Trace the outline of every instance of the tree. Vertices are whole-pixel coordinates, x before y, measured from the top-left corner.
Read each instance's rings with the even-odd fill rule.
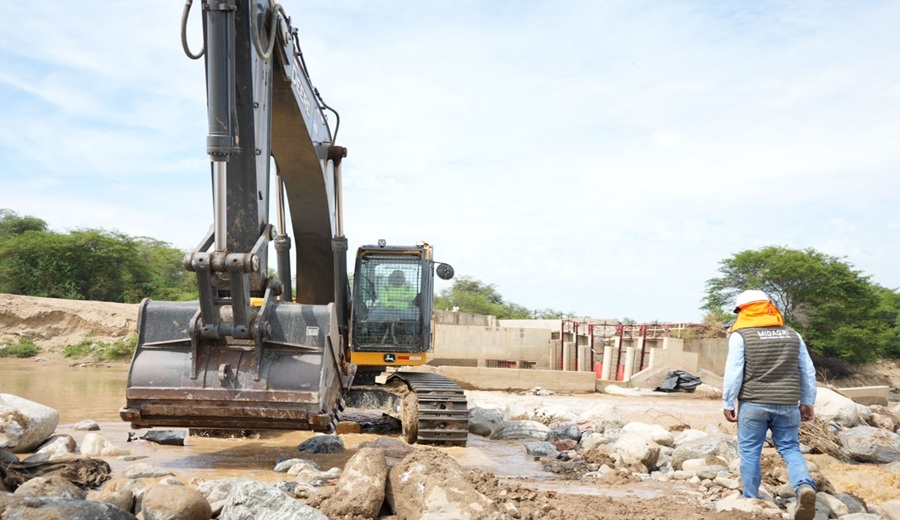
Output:
[[[32,217],[21,217],[8,210],[0,210],[0,292],[47,297],[125,302],[137,302],[146,297],[169,300],[195,299],[197,292],[194,276],[185,272],[183,265],[183,252],[166,243],[147,237],[136,238],[120,233],[94,229],[78,230],[67,233],[48,232],[45,221]]]
[[[457,306],[461,312],[485,315],[493,315],[500,319],[529,319],[532,315],[531,311],[524,307],[514,303],[505,303],[502,297],[496,290],[493,284],[487,284],[466,276],[456,278],[452,287],[444,290],[435,299],[435,307],[449,309]]]
[[[797,329],[815,353],[855,361],[872,360],[895,349],[898,331],[897,314],[900,309],[896,292],[880,287],[846,261],[811,249],[795,250],[774,245],[757,250],[746,250],[720,262],[720,276],[707,281],[703,309],[714,312],[733,309],[735,297],[744,289],[760,289],[767,293],[784,316],[786,323]]]
[[[16,213],[8,209],[0,209],[0,243],[12,237],[20,235],[28,231],[47,231],[47,223],[41,219],[29,216],[21,217]]]

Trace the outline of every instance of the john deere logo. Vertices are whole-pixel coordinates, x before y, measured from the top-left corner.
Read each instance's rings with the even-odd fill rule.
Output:
[[[388,353],[384,355],[384,362],[388,363],[392,363],[396,361],[396,355],[392,353]]]

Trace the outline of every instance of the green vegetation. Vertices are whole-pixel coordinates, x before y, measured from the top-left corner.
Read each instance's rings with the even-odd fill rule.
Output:
[[[797,250],[774,246],[770,246],[757,250],[746,250],[720,262],[720,277],[709,279],[703,309],[720,316],[732,310],[735,296],[745,289],[760,289],[768,294],[784,316],[786,323],[800,332],[813,352],[825,356],[856,362],[873,360],[884,357],[900,357],[900,293],[871,282],[870,278],[842,259],[824,254],[813,249]]]
[[[131,237],[121,233],[93,229],[77,230],[66,233],[48,232],[46,223],[34,217],[21,217],[9,210],[0,209],[0,292],[45,297],[135,303],[146,297],[165,300],[187,300],[197,298],[194,278],[184,270],[182,263],[184,253],[166,243],[148,237]]]
[[[101,341],[97,341],[85,340],[75,345],[70,345],[65,347],[64,352],[65,357],[77,359],[90,359],[94,361],[103,361],[126,360],[131,358],[137,345],[137,335],[132,335],[127,338],[118,340],[111,344]]]
[[[510,302],[505,302],[493,284],[487,284],[466,276],[459,276],[454,282],[453,286],[442,291],[435,299],[434,305],[436,309],[450,309],[458,306],[460,312],[495,316],[499,319],[556,319],[575,318],[574,313],[564,313],[560,311],[550,309],[530,310],[520,305]]]
[[[0,358],[9,357],[25,358],[32,357],[39,353],[40,349],[33,342],[30,338],[20,337],[17,344],[4,344],[0,345]]]

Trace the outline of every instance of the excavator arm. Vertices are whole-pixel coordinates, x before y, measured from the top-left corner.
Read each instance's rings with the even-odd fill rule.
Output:
[[[182,37],[186,53],[193,58],[205,57],[208,109],[207,152],[211,161],[214,222],[195,250],[185,256],[185,268],[197,274],[199,299],[195,302],[142,302],[138,327],[138,343],[129,373],[127,402],[120,415],[134,426],[186,426],[208,428],[276,428],[332,430],[355,370],[345,351],[348,317],[346,251],[340,212],[340,164],[347,151],[337,146],[303,62],[296,34],[281,7],[266,0],[203,0],[202,5],[204,48],[194,55]],[[279,270],[278,279],[268,277],[268,243],[274,242]],[[274,177],[276,185],[277,227],[269,222],[270,181]],[[293,248],[297,267],[296,288],[291,287],[290,255]],[[186,2],[182,31],[190,14],[191,0]],[[262,305],[254,305],[252,297],[262,298]],[[271,176],[273,158],[278,173]],[[292,249],[289,231],[297,239]]]

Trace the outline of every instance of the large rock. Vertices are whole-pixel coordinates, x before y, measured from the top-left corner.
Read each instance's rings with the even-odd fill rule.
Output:
[[[31,452],[50,437],[57,427],[59,420],[59,413],[51,408],[11,394],[0,394],[0,448],[6,448],[16,453]]]
[[[555,457],[558,453],[556,446],[552,443],[544,441],[530,441],[524,443],[527,454],[532,456],[547,457]]]
[[[233,484],[218,517],[221,520],[255,520],[259,519],[274,520],[328,520],[327,516],[318,510],[298,501],[276,487],[265,483],[249,480],[244,480]]]
[[[380,437],[373,441],[360,444],[359,447],[370,447],[378,449],[384,452],[386,458],[390,460],[393,459],[398,461],[406,456],[416,448],[398,439],[389,437]]]
[[[310,438],[299,445],[298,450],[311,453],[341,453],[345,451],[345,447],[343,442],[337,435],[321,435]]]
[[[598,431],[603,432],[609,429],[620,429],[623,425],[623,418],[621,413],[615,406],[603,403],[600,403],[583,412],[578,419],[582,421],[590,421],[594,423],[594,428]]]
[[[18,487],[14,493],[15,495],[26,496],[32,496],[53,497],[70,500],[84,500],[87,493],[68,480],[58,475],[51,475],[49,476],[39,476],[31,478]]]
[[[841,443],[849,452],[851,457],[857,461],[884,464],[890,463],[900,460],[900,435],[881,429],[868,426],[858,426],[839,432],[838,436]]]
[[[827,388],[821,387],[817,389],[817,396],[815,404],[816,417],[826,422],[834,421],[843,427],[848,428],[861,424],[865,424],[866,420],[871,414],[870,408],[856,403],[850,399]]]
[[[4,511],[2,518],[12,520],[23,520],[28,519],[43,520],[136,520],[135,516],[108,503],[83,500],[74,500],[49,497],[6,495],[0,493],[0,511]]]
[[[82,441],[80,452],[84,457],[99,457],[103,456],[108,457],[127,455],[131,453],[131,450],[119,447],[110,442],[104,437],[98,434],[92,433],[87,433]]]
[[[626,435],[622,435],[616,442],[614,446],[615,452],[620,455],[624,464],[631,465],[639,464],[648,470],[652,470],[655,466],[659,456],[660,446],[648,438],[637,435],[632,436]]]
[[[69,435],[64,434],[62,435],[53,435],[39,447],[34,454],[26,458],[23,462],[27,463],[38,462],[43,462],[70,458],[74,456],[74,452],[77,446],[76,441]]]
[[[211,506],[205,497],[196,490],[182,486],[158,485],[150,488],[144,493],[142,504],[142,512],[145,520],[209,520],[212,514]]]
[[[503,406],[493,404],[481,403],[473,403],[468,412],[469,422],[482,423],[487,423],[493,425],[501,424],[506,418],[504,415],[506,410]]]
[[[529,411],[527,416],[529,420],[534,420],[547,425],[556,424],[574,421],[578,419],[578,415],[569,408],[562,405],[548,405]]]
[[[88,492],[87,499],[90,500],[104,502],[115,506],[124,511],[132,512],[133,510],[135,499],[134,493],[128,489],[122,489],[114,490],[102,489]]]
[[[740,493],[736,493],[723,498],[716,503],[716,512],[737,511],[741,511],[752,514],[757,518],[769,518],[778,519],[782,518],[781,511],[773,504],[768,503],[762,500],[746,498],[742,497]]]
[[[688,429],[680,432],[675,438],[674,442],[675,446],[683,444],[690,441],[709,436],[707,432],[699,430],[692,429]]]
[[[641,436],[649,439],[659,445],[664,446],[672,446],[675,442],[673,434],[660,425],[652,424],[654,425],[638,422],[629,422],[622,427],[621,433],[621,437],[628,436]]]
[[[490,438],[495,440],[500,439],[506,440],[527,439],[542,441],[548,440],[552,434],[552,430],[540,422],[525,420],[515,420],[513,421],[507,421],[497,426],[493,431]]]
[[[421,449],[412,453],[391,469],[389,476],[388,500],[397,516],[402,520],[433,519],[476,520],[499,520],[503,516],[495,503],[477,491],[467,478],[458,463],[445,453],[432,449]]]
[[[367,518],[376,518],[383,505],[388,471],[385,455],[381,450],[374,448],[362,448],[348,461],[338,482],[334,493],[327,498],[320,504],[319,509],[331,518],[346,516],[355,516]]]
[[[123,475],[126,478],[132,479],[147,478],[156,478],[174,475],[172,471],[147,463],[139,463],[130,466],[124,470]]]
[[[885,519],[890,520],[900,520],[900,500],[892,500],[887,502],[882,503],[879,508],[879,512],[882,514]]]
[[[228,496],[234,487],[247,481],[247,479],[238,477],[230,477],[221,479],[204,481],[198,484],[196,488],[198,492],[204,495],[210,504],[217,502],[224,501]]]
[[[682,469],[682,463],[686,460],[693,459],[704,458],[708,455],[714,455],[719,457],[729,463],[737,458],[738,454],[735,440],[733,436],[722,434],[716,434],[688,441],[676,447],[672,455],[672,465],[675,470]]]

